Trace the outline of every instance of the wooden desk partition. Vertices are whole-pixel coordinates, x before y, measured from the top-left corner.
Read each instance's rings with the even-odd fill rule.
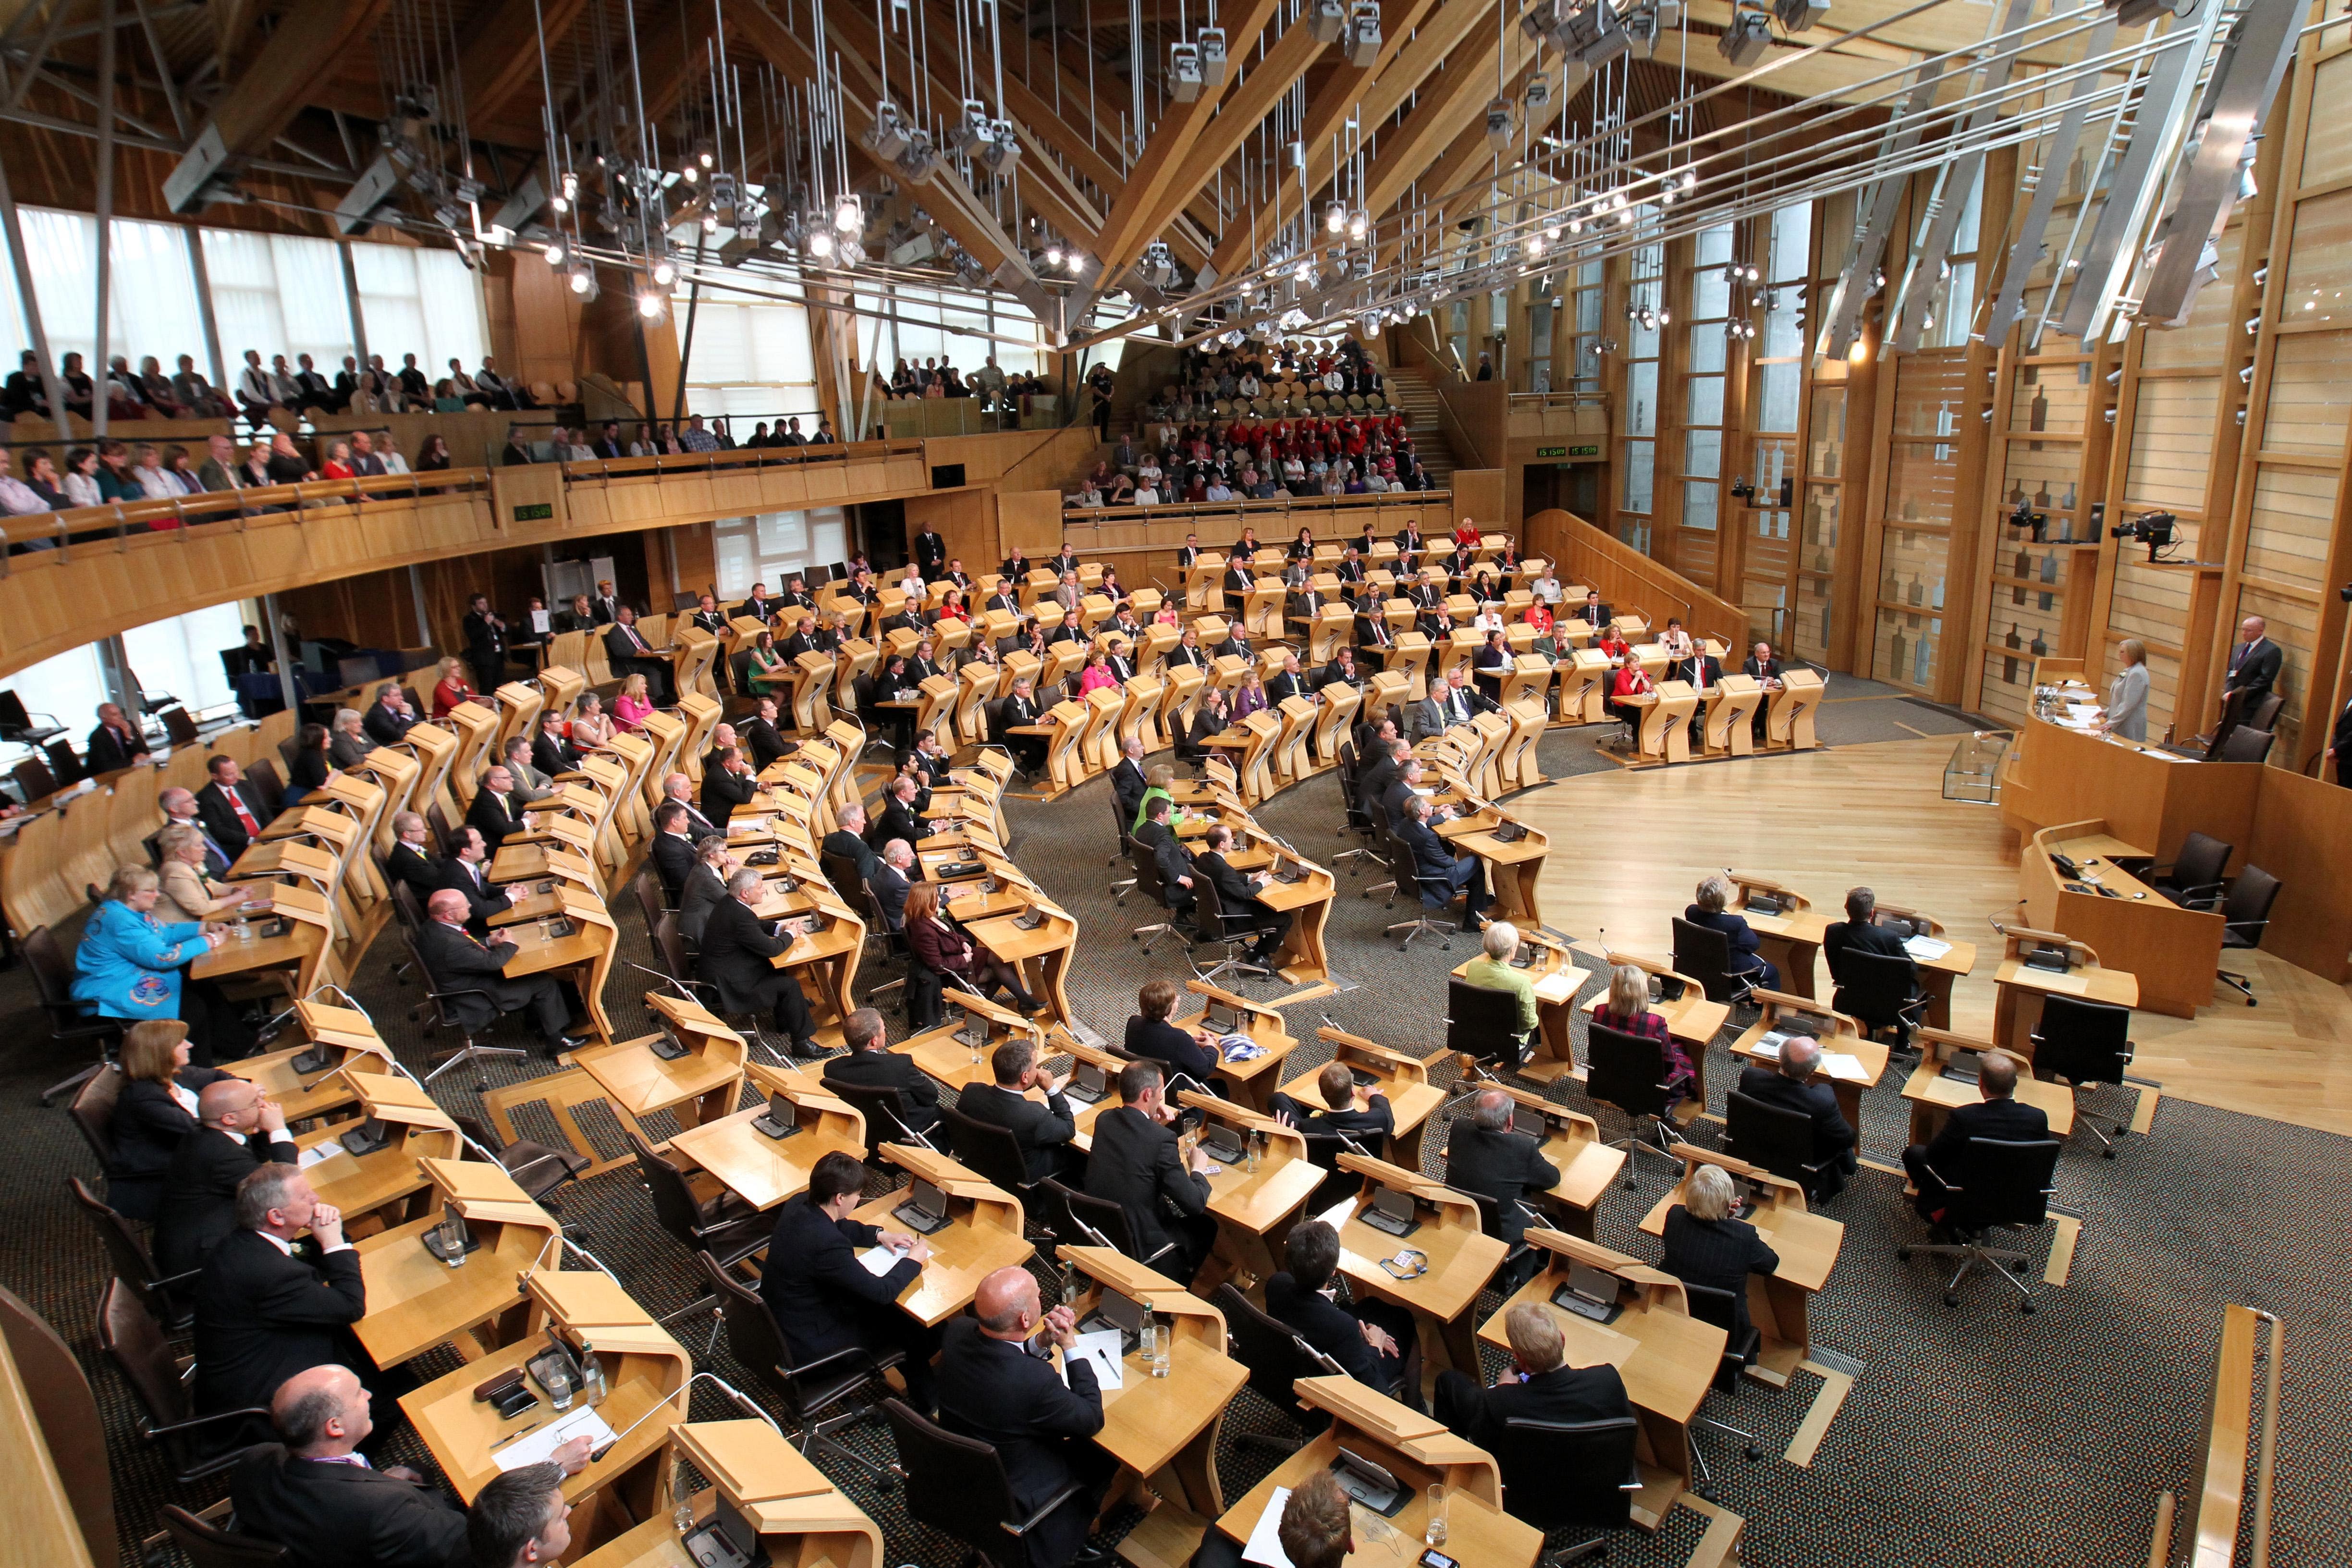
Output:
[[[415,1216],[415,1197],[429,1184],[420,1163],[424,1159],[457,1159],[461,1147],[456,1124],[422,1087],[403,1074],[355,1074],[350,1079],[360,1100],[360,1117],[299,1135],[296,1141],[318,1198],[343,1212],[347,1232],[367,1233],[374,1224],[397,1225]],[[390,1137],[383,1147],[361,1155],[343,1150],[338,1136],[373,1119]],[[330,1142],[336,1151],[312,1159]]]
[[[393,1055],[366,1016],[355,1010],[299,998],[293,1005],[302,1040],[241,1060],[218,1064],[223,1071],[252,1082],[281,1108],[289,1121],[310,1120],[355,1102],[359,1092],[351,1080],[355,1074],[378,1076],[395,1072]],[[325,1065],[303,1073],[295,1069],[295,1059],[316,1048],[325,1057]]]
[[[2212,998],[2215,972],[2220,968],[2224,921],[2219,910],[2185,908],[2113,863],[2115,838],[2105,817],[2048,826],[2033,834],[2020,856],[2018,877],[2024,917],[2036,928],[2064,932],[2095,949],[2104,963],[2138,977],[2139,1006],[2175,1016],[2190,1017]],[[2054,866],[2054,855],[2063,855],[2082,867],[2081,878],[2067,878]]]
[[[681,1500],[674,1491],[684,1464],[657,1464],[650,1517],[574,1563],[574,1568],[700,1568],[684,1544],[674,1513],[682,1502],[700,1525],[714,1514],[719,1497],[752,1527],[770,1562],[797,1568],[881,1568],[885,1561],[882,1533],[875,1522],[767,1421],[746,1417],[724,1421],[681,1423],[668,1429],[668,1454],[710,1479],[711,1489]]]
[[[353,1330],[379,1367],[394,1367],[446,1341],[454,1342],[468,1361],[511,1340],[520,1331],[524,1279],[541,1264],[561,1225],[530,1199],[502,1167],[489,1162],[424,1159],[418,1162],[437,1199],[421,1217],[356,1242],[366,1291],[367,1311]],[[478,1248],[455,1268],[425,1248],[425,1238],[443,1224],[445,1205],[461,1213]]]
[[[1212,1171],[1209,1211],[1218,1221],[1219,1234],[1207,1270],[1194,1284],[1204,1290],[1229,1278],[1244,1289],[1268,1277],[1280,1267],[1274,1250],[1307,1201],[1320,1184],[1325,1173],[1307,1157],[1304,1140],[1296,1130],[1232,1101],[1190,1089],[1180,1089],[1175,1097],[1180,1106],[1202,1110],[1208,1121],[1226,1130],[1236,1142],[1245,1145],[1254,1131],[1265,1141],[1259,1170],[1249,1172],[1241,1162]]]
[[[2163,862],[2171,859],[2189,831],[2200,831],[2245,850],[2252,842],[2257,808],[2265,783],[2263,765],[2194,762],[2145,746],[2089,734],[2031,716],[2021,723],[2011,758],[2000,776],[2000,807],[2003,820],[2024,838],[2043,828],[2101,818],[2114,836]],[[2284,876],[2285,867],[2267,868]]]
[[[1338,1157],[1339,1168],[1365,1177],[1365,1192],[1349,1204],[1349,1213],[1339,1226],[1340,1268],[1353,1289],[1396,1302],[1415,1313],[1426,1348],[1441,1348],[1448,1364],[1475,1377],[1479,1367],[1468,1314],[1509,1249],[1502,1240],[1483,1234],[1477,1205],[1464,1194],[1412,1170],[1343,1151]],[[1415,1205],[1419,1226],[1402,1239],[1363,1223],[1360,1215],[1370,1204],[1375,1186],[1411,1195]],[[1417,1277],[1399,1279],[1381,1265],[1409,1251],[1424,1256],[1427,1269]]]
[[[1767,717],[1767,749],[1803,750],[1815,748],[1814,714],[1824,693],[1823,679],[1811,669],[1801,668],[1785,671],[1780,689],[1771,694]]]
[[[880,1152],[884,1158],[938,1187],[947,1196],[950,1225],[926,1238],[935,1254],[900,1296],[899,1306],[919,1322],[934,1327],[969,1306],[981,1280],[996,1269],[1024,1263],[1035,1249],[1023,1236],[1023,1210],[1019,1197],[1003,1192],[946,1155],[911,1145],[885,1143]],[[871,1201],[853,1212],[857,1221],[888,1229],[899,1228],[890,1214],[907,1200],[903,1188]]]

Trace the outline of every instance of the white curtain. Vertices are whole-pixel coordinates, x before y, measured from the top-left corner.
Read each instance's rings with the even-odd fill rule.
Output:
[[[739,442],[751,435],[751,421],[777,423],[795,415],[803,419],[803,434],[813,432],[820,407],[807,311],[799,302],[761,300],[706,287],[694,309],[691,353],[686,365],[688,411],[709,416],[728,416]],[[671,314],[684,353],[689,309],[686,295],[673,299]]]
[[[370,352],[383,355],[389,369],[399,370],[404,354],[415,353],[425,374],[437,381],[452,356],[460,359],[470,371],[488,351],[478,278],[454,251],[378,245],[354,245],[352,252]]]
[[[168,375],[179,353],[192,353],[202,366],[205,352],[194,279],[182,228],[170,225],[119,218],[113,225],[108,353],[126,355],[135,370],[142,356],[154,354]],[[95,374],[96,219],[91,215],[25,208],[19,214],[42,315],[53,355],[79,353]],[[13,265],[0,268],[6,306],[4,340],[10,368],[31,340],[17,300]]]
[[[754,583],[763,582],[772,588],[781,586],[789,572],[815,573],[846,559],[845,510],[837,508],[820,509],[719,520],[715,525],[715,592],[723,598],[743,595]]]
[[[122,635],[128,663],[145,692],[173,694],[195,713],[226,710],[236,703],[219,654],[243,644],[243,616],[239,604],[230,602],[125,631]],[[110,700],[95,645],[86,645],[22,669],[6,682],[31,712],[51,714],[78,742],[95,722],[96,707]]]
[[[331,376],[344,355],[356,352],[336,244],[321,239],[207,229],[203,232],[203,244],[223,351],[233,380],[247,349],[258,351],[266,366],[276,353],[285,353],[291,366],[299,353],[311,353],[320,371]]]

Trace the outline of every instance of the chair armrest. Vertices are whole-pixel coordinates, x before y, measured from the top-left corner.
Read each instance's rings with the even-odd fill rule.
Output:
[[[142,1419],[137,1429],[148,1439],[172,1438],[190,1434],[226,1422],[252,1417],[268,1420],[271,1415],[268,1407],[247,1407],[196,1416],[184,1421],[163,1426],[156,1426]]]
[[[1044,1502],[1024,1520],[1017,1523],[1009,1521],[1002,1522],[1001,1527],[1016,1538],[1025,1537],[1028,1532],[1066,1502],[1085,1489],[1086,1482],[1074,1481]]]
[[[818,1373],[852,1358],[870,1358],[872,1352],[868,1347],[862,1345],[852,1345],[809,1362],[788,1368],[778,1368],[789,1377],[799,1379]]]
[[[160,1277],[149,1281],[149,1289],[166,1290],[194,1282],[201,1277],[202,1271],[200,1268],[164,1277]]]

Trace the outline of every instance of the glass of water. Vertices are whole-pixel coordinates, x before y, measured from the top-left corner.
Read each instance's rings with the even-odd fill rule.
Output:
[[[1150,1374],[1156,1379],[1164,1379],[1170,1375],[1172,1358],[1173,1324],[1158,1324],[1156,1317],[1152,1321],[1156,1327],[1150,1360]]]
[[[1446,1486],[1432,1482],[1426,1489],[1424,1534],[1424,1545],[1434,1547],[1444,1545],[1447,1539],[1447,1518],[1448,1498]]]
[[[573,1394],[572,1382],[567,1368],[560,1364],[549,1366],[543,1380],[551,1410],[559,1413],[568,1411],[572,1405]]]

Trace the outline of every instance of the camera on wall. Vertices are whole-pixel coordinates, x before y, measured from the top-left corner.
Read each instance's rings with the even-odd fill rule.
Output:
[[[2339,599],[2348,604],[2352,604],[2352,583],[2348,583],[2339,589]]]
[[[2171,512],[2158,510],[2147,512],[2116,526],[2111,531],[2112,538],[2129,539],[2147,544],[2150,562],[2159,560],[2159,552],[2174,543],[2177,519]]]
[[[2015,503],[2007,521],[2011,528],[2030,531],[2032,542],[2042,542],[2048,521],[2047,512],[2034,510],[2029,499],[2021,496]],[[2119,528],[2117,533],[2120,538],[2125,531]]]

